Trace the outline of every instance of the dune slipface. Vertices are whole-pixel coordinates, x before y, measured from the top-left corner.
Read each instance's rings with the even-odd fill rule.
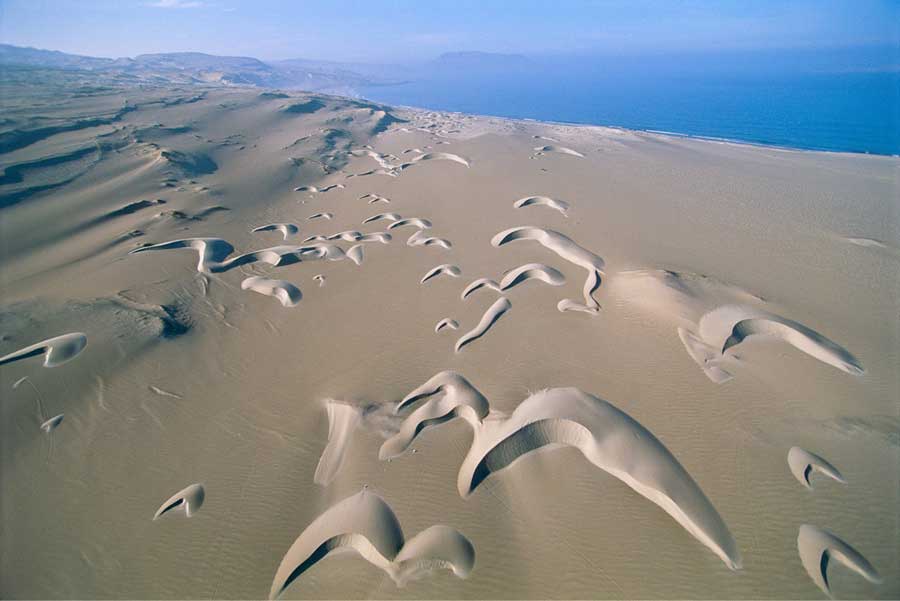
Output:
[[[205,491],[203,485],[196,482],[181,490],[173,495],[162,504],[154,516],[154,521],[166,514],[177,509],[183,509],[185,517],[190,517],[198,511],[202,505],[205,499]]]
[[[302,293],[296,286],[284,280],[277,280],[254,276],[242,280],[241,287],[244,290],[251,290],[264,295],[272,296],[278,299],[284,307],[293,307],[297,305],[302,298]]]
[[[40,427],[44,432],[48,434],[57,428],[62,422],[64,418],[64,414],[59,414],[42,423]]]
[[[584,305],[570,299],[564,299],[557,305],[560,311],[575,310],[597,315],[601,307],[593,297],[593,292],[600,286],[601,278],[605,268],[605,264],[602,258],[582,247],[566,236],[552,230],[530,226],[512,228],[500,232],[492,239],[491,244],[496,248],[510,242],[520,240],[531,240],[536,241],[562,258],[586,270],[588,274],[583,287]]]
[[[443,318],[436,324],[435,329],[436,333],[441,331],[442,329],[447,328],[455,330],[458,329],[459,325],[457,321],[453,319],[449,318]]]
[[[351,550],[389,575],[399,587],[408,580],[436,569],[448,569],[461,578],[466,578],[474,567],[475,559],[474,548],[467,538],[454,529],[442,525],[431,526],[406,542],[399,521],[387,503],[377,495],[364,490],[334,505],[312,522],[300,535],[288,550],[276,572],[269,595],[269,599],[275,599],[294,581],[320,561],[341,550]]]
[[[0,358],[0,365],[3,365],[36,356],[44,356],[43,366],[49,368],[60,366],[72,360],[82,352],[88,343],[86,334],[76,332],[62,335],[39,342],[9,354]]]
[[[487,278],[479,278],[468,284],[461,294],[461,299],[465,300],[469,295],[482,288],[489,289],[499,293],[501,290],[500,285],[494,280]]]
[[[377,214],[365,219],[362,223],[366,224],[380,220],[387,220],[395,222],[400,220],[401,218],[400,214],[387,212],[383,213]]]
[[[566,147],[555,145],[545,145],[545,146],[534,147],[536,157],[538,156],[549,153],[561,154],[584,158],[584,155],[576,151]]]
[[[828,580],[828,568],[832,560],[842,564],[858,574],[873,584],[880,584],[882,580],[878,573],[865,557],[854,548],[831,532],[809,525],[801,525],[799,532],[797,542],[799,554],[803,565],[813,582],[828,596],[833,597]]]
[[[355,406],[337,401],[331,400],[325,404],[329,427],[328,442],[320,458],[314,477],[314,482],[322,486],[327,486],[333,481],[342,466],[347,448],[351,441],[350,437],[357,428],[361,419],[360,409]]]
[[[526,281],[534,279],[545,283],[551,286],[562,286],[565,282],[565,278],[562,273],[554,268],[538,263],[530,263],[515,268],[509,271],[501,280],[499,286],[501,291],[505,291]]]
[[[820,456],[799,447],[792,447],[788,453],[787,460],[792,473],[802,485],[809,489],[812,489],[810,478],[813,472],[819,472],[841,483],[847,483],[840,472],[830,463]]]

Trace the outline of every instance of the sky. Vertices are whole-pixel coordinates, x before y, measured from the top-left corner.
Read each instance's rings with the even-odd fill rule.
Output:
[[[193,51],[267,59],[302,58],[351,62],[400,62],[433,58],[444,52],[472,50],[533,55],[586,54],[629,55],[793,48],[808,49],[900,44],[900,0],[743,0],[739,1],[659,0],[451,0],[324,0],[0,0],[0,42],[94,56],[117,57],[157,52]]]

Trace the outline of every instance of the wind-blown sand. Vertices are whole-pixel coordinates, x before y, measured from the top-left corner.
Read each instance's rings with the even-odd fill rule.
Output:
[[[895,598],[900,596],[900,378],[898,158],[792,151],[601,128],[523,122],[386,107],[361,100],[230,87],[57,87],[49,80],[26,87],[4,84],[0,189],[0,468],[3,478],[0,595],[6,598],[813,598]]]

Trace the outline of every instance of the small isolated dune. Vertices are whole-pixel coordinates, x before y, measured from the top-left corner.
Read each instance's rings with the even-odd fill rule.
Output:
[[[235,249],[231,244],[221,238],[187,238],[146,246],[132,250],[129,254],[137,254],[152,251],[188,248],[197,251],[198,255],[197,271],[204,273],[214,272],[226,259]]]
[[[0,358],[0,366],[36,356],[44,356],[43,367],[50,368],[60,366],[70,361],[80,354],[87,345],[87,337],[84,333],[74,332],[51,338],[31,345]]]
[[[202,505],[205,499],[205,491],[203,485],[196,482],[181,490],[173,495],[162,504],[154,516],[154,521],[174,510],[181,509],[186,517],[190,517],[198,511]]]
[[[486,479],[495,473],[516,464],[519,458],[547,446],[567,445],[579,449],[591,463],[619,479],[668,513],[691,534],[715,553],[732,569],[740,569],[741,559],[736,544],[726,524],[695,481],[661,442],[638,422],[608,402],[574,388],[556,388],[536,393],[522,402],[508,419],[498,423],[487,423],[485,428],[477,431],[472,447],[459,472],[458,486],[461,496],[467,497]]]
[[[62,422],[64,418],[64,414],[58,414],[42,423],[40,427],[44,432],[48,434],[57,428]]]
[[[406,542],[400,523],[390,507],[381,497],[364,489],[360,492],[335,504],[312,522],[300,535],[286,553],[276,572],[269,595],[269,599],[276,599],[298,578],[321,560],[343,551],[353,551],[364,559],[385,572],[398,586],[437,569],[448,569],[461,578],[466,578],[474,567],[475,551],[470,541],[456,530],[442,525],[431,526]]]
[[[351,435],[357,428],[361,420],[361,413],[359,407],[333,400],[328,400],[325,405],[329,426],[328,441],[317,466],[314,477],[314,482],[321,486],[328,486],[334,479],[342,466],[347,449],[351,440]]]
[[[241,286],[242,290],[250,290],[265,295],[274,297],[278,299],[284,307],[294,307],[299,303],[302,298],[301,290],[293,284],[284,280],[269,279],[257,276],[252,276],[242,281]]]
[[[536,156],[544,155],[549,153],[569,155],[577,157],[584,158],[584,155],[572,149],[566,147],[555,145],[546,145],[534,148]]]
[[[458,266],[449,264],[443,264],[435,267],[430,270],[424,275],[420,281],[421,285],[430,280],[439,276],[444,275],[456,278],[461,276],[461,271]]]
[[[865,373],[862,365],[849,351],[815,331],[795,321],[753,307],[741,305],[724,305],[702,316],[699,323],[699,334],[680,332],[680,336],[689,354],[712,380],[718,382],[726,381],[733,376],[721,366],[725,360],[737,361],[725,353],[751,337],[762,337],[779,339],[820,361],[851,375],[859,376]]]
[[[388,233],[384,232],[372,232],[361,236],[358,241],[362,243],[366,243],[375,242],[384,244],[388,244],[392,239],[392,235]]]
[[[461,299],[465,300],[469,295],[482,288],[493,290],[498,293],[501,292],[500,285],[494,280],[487,278],[478,278],[467,285],[461,294]]]
[[[367,200],[368,204],[374,204],[380,202],[386,203],[390,203],[391,201],[390,199],[376,194],[368,193],[357,197],[361,200]]]
[[[792,447],[788,453],[787,460],[789,466],[792,473],[802,485],[809,489],[812,489],[810,478],[813,472],[819,472],[841,483],[846,483],[846,481],[838,470],[830,463],[820,456],[799,447]]]
[[[362,223],[366,224],[381,220],[387,220],[395,222],[402,219],[400,215],[396,213],[386,212],[387,213],[382,213],[371,216],[365,219]]]
[[[568,216],[568,212],[570,205],[564,201],[555,199],[545,196],[530,196],[518,200],[513,204],[514,208],[522,208],[530,206],[544,206],[560,212],[565,216]]]
[[[507,312],[512,306],[510,301],[505,297],[501,297],[494,302],[485,312],[476,327],[468,332],[458,339],[455,345],[455,352],[459,352],[465,346],[483,336],[503,314]]]
[[[460,327],[456,320],[449,318],[442,318],[436,325],[434,330],[436,333],[446,328],[456,330]]]
[[[317,213],[311,215],[306,218],[308,222],[309,221],[319,219],[324,219],[329,220],[333,219],[334,215],[329,212],[321,212]]]
[[[452,243],[448,240],[444,238],[426,236],[421,229],[417,231],[407,239],[407,245],[412,247],[423,246],[436,246],[447,249],[452,248]]]
[[[425,401],[403,421],[398,432],[382,444],[379,453],[379,459],[384,460],[396,457],[406,451],[416,437],[426,429],[437,426],[458,417],[462,418],[474,428],[478,428],[490,410],[488,401],[464,376],[452,371],[442,371],[408,394],[395,408],[398,413],[420,401]]]
[[[300,228],[296,225],[291,223],[274,223],[258,227],[252,230],[254,233],[258,232],[277,231],[281,232],[285,240],[290,236],[297,234]]]
[[[538,263],[529,263],[510,270],[502,279],[499,285],[501,291],[505,291],[522,283],[531,280],[537,280],[545,283],[551,286],[562,286],[565,282],[565,278],[563,274],[554,268]]]
[[[360,244],[356,244],[349,249],[346,253],[347,258],[354,262],[357,265],[361,265],[364,259],[364,247]]]
[[[802,525],[799,530],[797,542],[801,562],[812,580],[827,596],[832,597],[828,576],[828,569],[832,560],[844,565],[873,584],[879,584],[883,581],[877,571],[861,553],[833,533],[811,525]]]
[[[416,157],[406,163],[400,165],[399,169],[403,170],[419,163],[438,160],[443,161],[449,161],[458,163],[466,167],[470,167],[470,162],[464,158],[455,154],[443,152],[429,152]]]
[[[523,226],[502,231],[495,235],[491,242],[494,247],[499,247],[510,242],[521,240],[529,240],[536,241],[562,258],[586,270],[588,274],[583,287],[584,304],[570,299],[564,299],[557,305],[560,311],[576,310],[595,315],[599,313],[600,305],[593,297],[593,293],[600,285],[605,266],[603,259],[594,253],[582,247],[566,236],[553,230],[529,226]]]

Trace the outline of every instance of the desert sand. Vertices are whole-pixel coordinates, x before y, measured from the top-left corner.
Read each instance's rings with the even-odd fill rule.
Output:
[[[900,597],[900,304],[900,216],[897,157],[795,151],[596,127],[517,121],[384,106],[348,98],[222,86],[72,86],[42,82],[3,88],[4,119],[0,128],[0,432],[3,481],[0,592],[4,598],[823,598]]]

